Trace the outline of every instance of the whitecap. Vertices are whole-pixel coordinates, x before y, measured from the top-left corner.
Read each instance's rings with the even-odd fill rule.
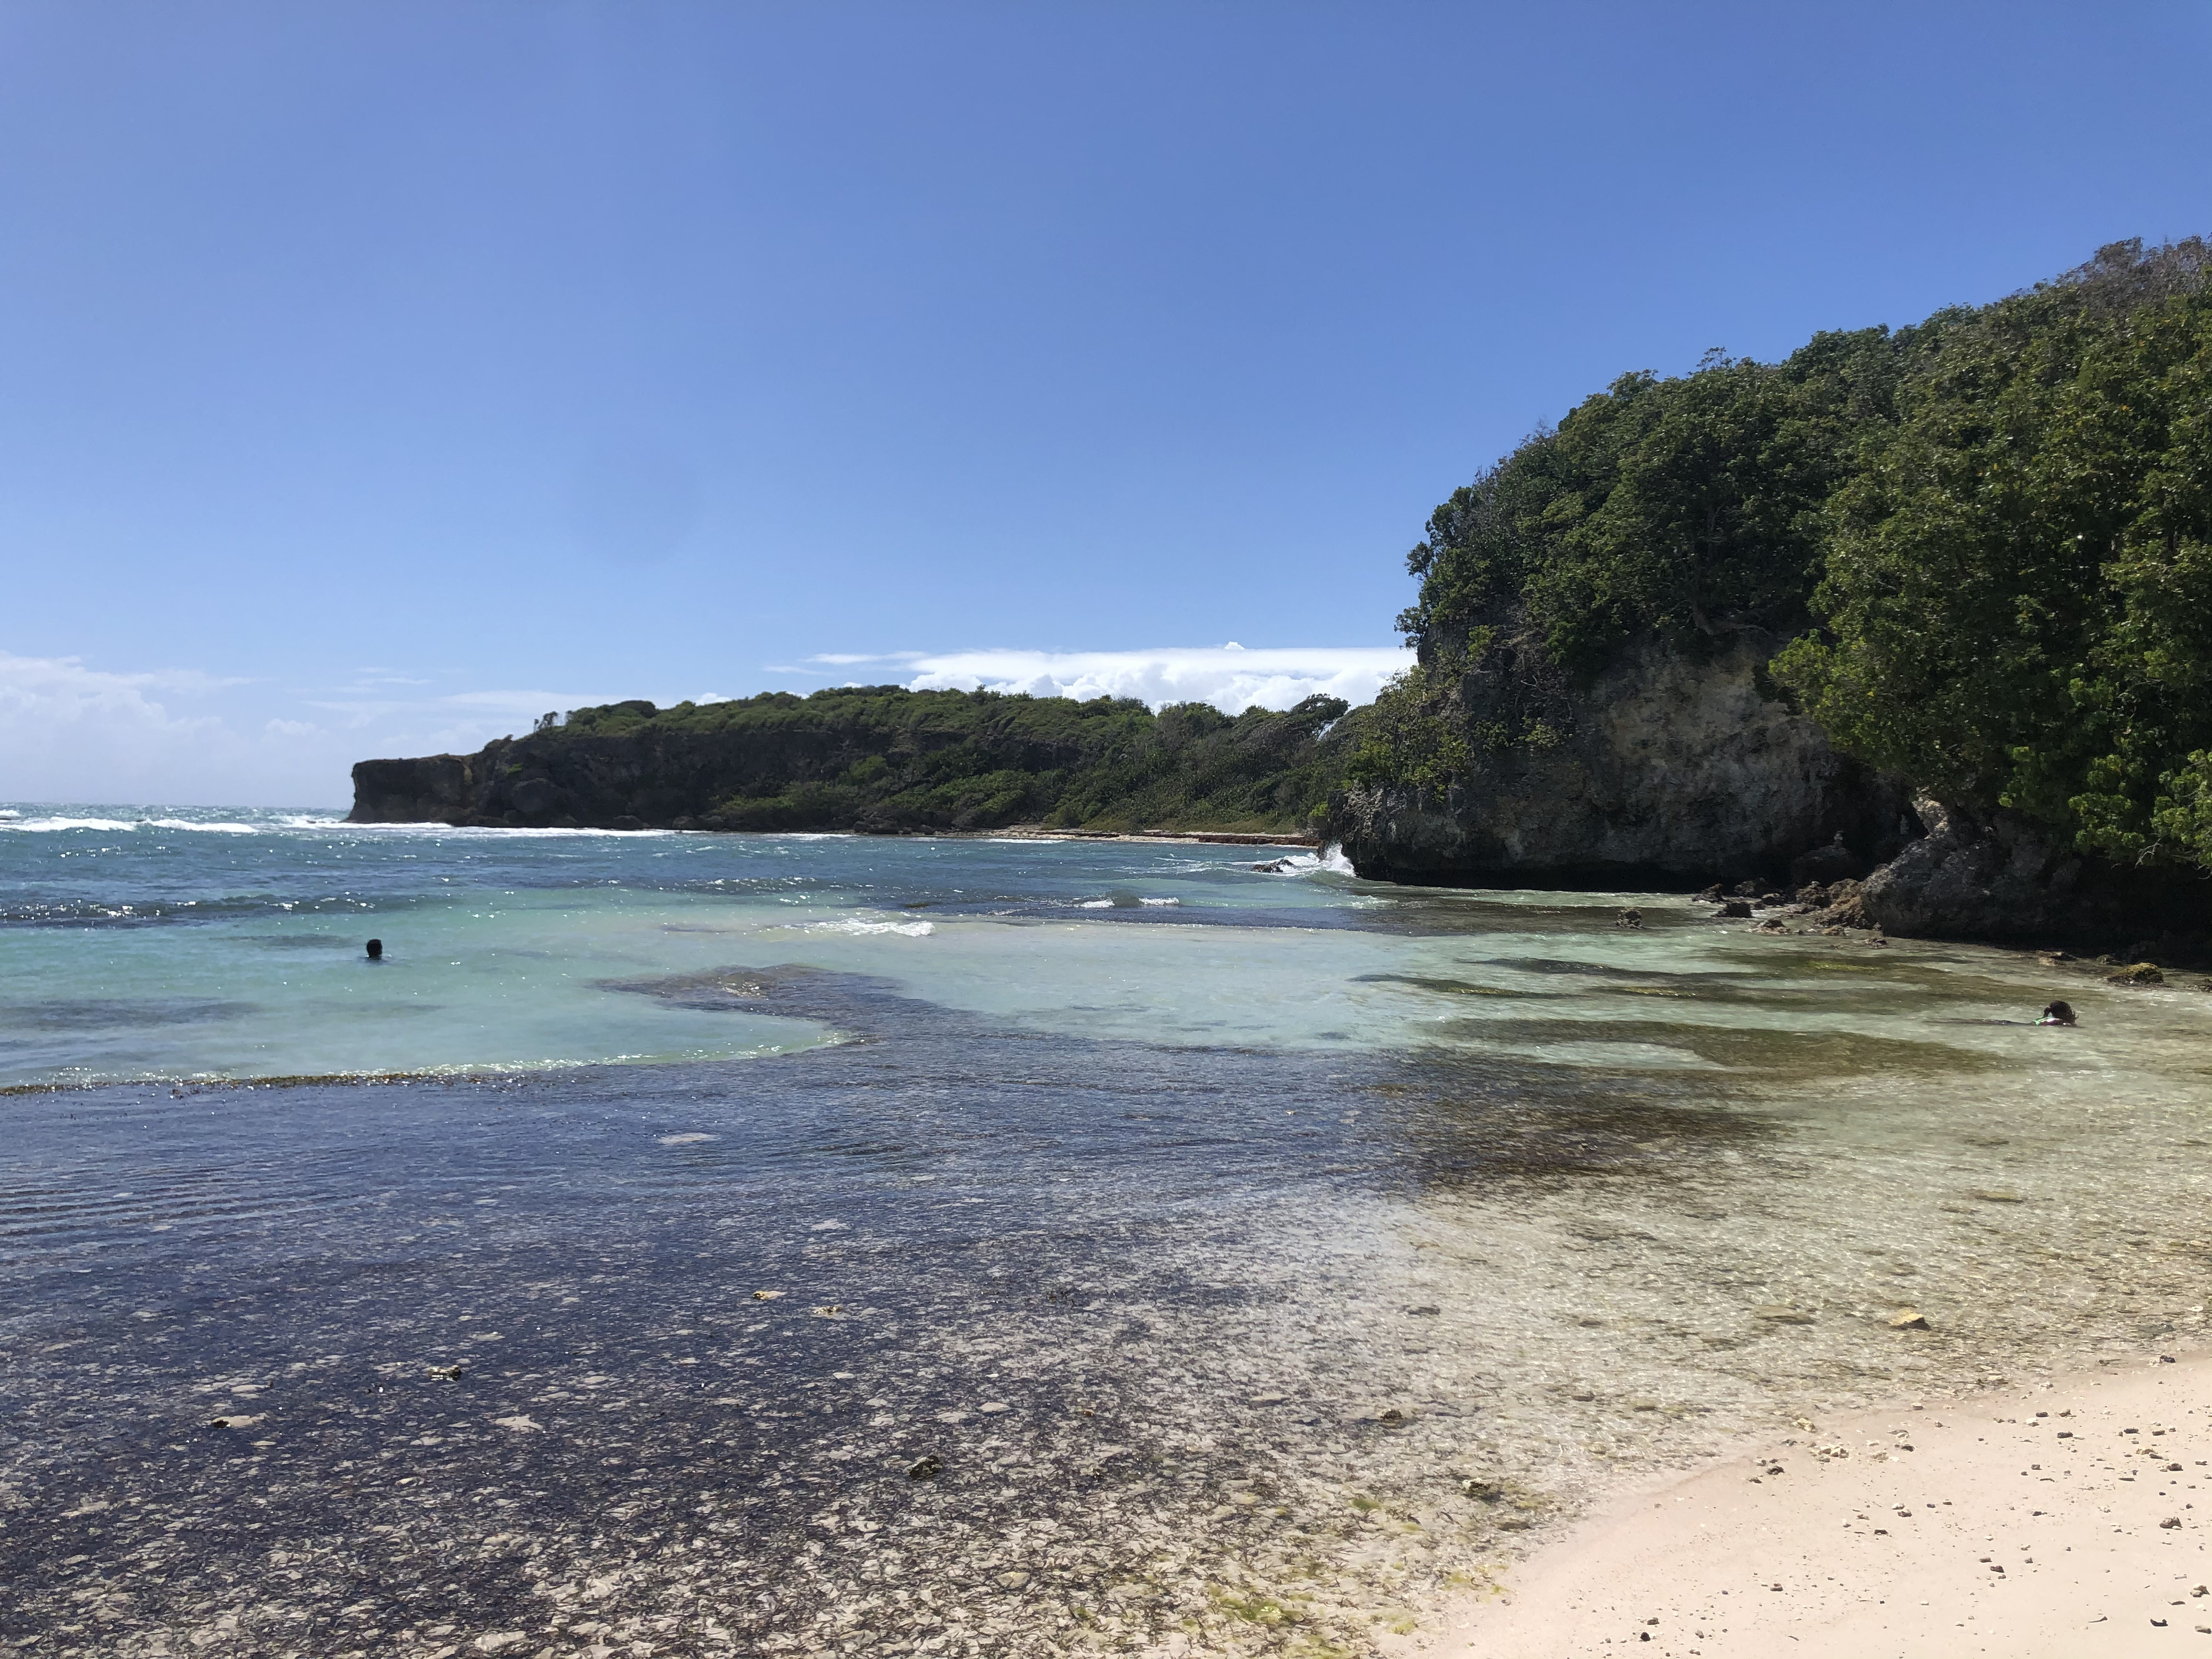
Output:
[[[141,820],[137,827],[174,830],[186,830],[229,834],[263,834],[263,826],[233,822],[209,821],[204,822],[171,818]]]
[[[134,823],[113,819],[87,817],[58,817],[19,819],[0,827],[27,832],[49,832],[82,830],[112,832],[127,832],[136,828]]]
[[[1146,906],[1165,907],[1179,906],[1181,900],[1177,897],[1167,896],[1165,897],[1146,897],[1141,899],[1140,903]]]
[[[861,936],[890,934],[917,938],[929,936],[935,932],[933,924],[926,921],[906,922],[890,921],[872,921],[858,918],[847,918],[834,921],[799,924],[806,931],[829,931]]]

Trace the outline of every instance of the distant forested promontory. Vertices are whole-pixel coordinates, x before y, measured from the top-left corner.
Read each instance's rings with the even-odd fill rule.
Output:
[[[994,829],[1020,823],[1070,830],[1203,830],[1258,832],[1302,831],[1339,783],[1354,730],[1343,700],[1317,695],[1282,713],[1253,708],[1232,718],[1205,704],[1171,705],[1155,713],[1134,699],[1077,700],[962,690],[913,691],[894,685],[827,689],[803,697],[787,692],[664,709],[641,701],[580,709],[468,757],[365,762],[355,768],[356,820],[440,820],[459,823],[907,833]]]

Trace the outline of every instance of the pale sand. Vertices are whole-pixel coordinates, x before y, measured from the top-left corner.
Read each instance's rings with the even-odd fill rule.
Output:
[[[1827,1420],[1684,1477],[1619,1495],[1564,1537],[1504,1573],[1503,1597],[1467,1608],[1429,1651],[1469,1659],[1580,1659],[1606,1652],[1725,1659],[1885,1659],[1998,1655],[2021,1659],[2212,1653],[2212,1594],[2191,1592],[2212,1581],[2212,1353],[2167,1362],[2137,1358],[2035,1388]]]

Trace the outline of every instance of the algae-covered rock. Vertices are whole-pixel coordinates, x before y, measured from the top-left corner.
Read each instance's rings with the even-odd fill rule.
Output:
[[[2106,982],[2119,985],[2150,986],[2165,984],[2165,975],[2157,965],[2146,962],[2140,962],[2119,969],[2106,975]]]

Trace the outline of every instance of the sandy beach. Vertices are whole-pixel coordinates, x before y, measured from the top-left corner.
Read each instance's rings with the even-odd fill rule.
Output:
[[[2028,1388],[1842,1417],[1753,1443],[1692,1474],[1617,1493],[1567,1534],[1503,1573],[1499,1594],[1465,1607],[1429,1650],[1462,1659],[1564,1659],[1612,1651],[1734,1659],[1789,1653],[1809,1659],[1948,1659],[1952,1656],[2126,1656],[2212,1650],[2212,1353],[2130,1358]]]

